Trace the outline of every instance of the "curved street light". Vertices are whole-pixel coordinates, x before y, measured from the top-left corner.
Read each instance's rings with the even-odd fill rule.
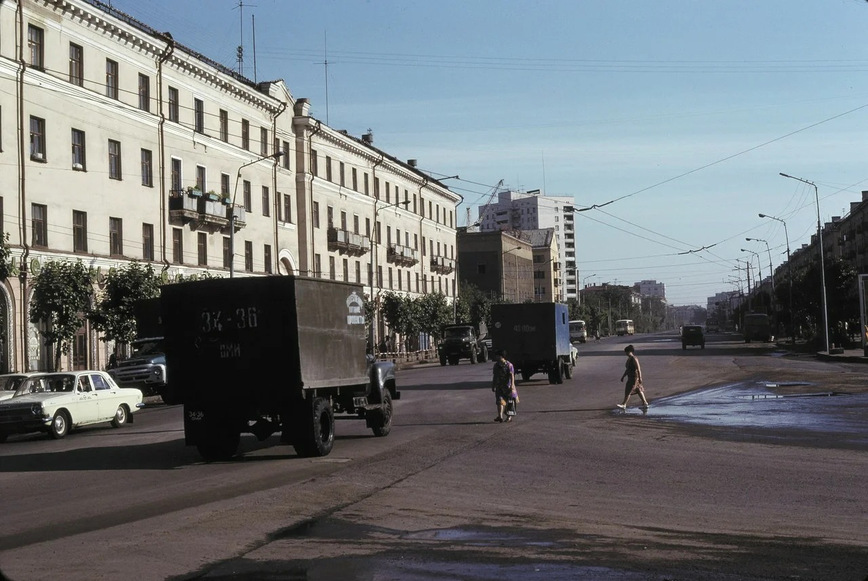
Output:
[[[759,213],[759,218],[768,218],[774,220],[783,224],[785,233],[787,260],[787,265],[789,284],[789,295],[788,299],[789,305],[790,331],[791,344],[795,344],[795,332],[794,317],[792,299],[793,282],[792,273],[792,267],[790,257],[790,248],[786,221],[780,218],[770,215]]]
[[[809,185],[814,188],[817,211],[817,234],[820,257],[821,279],[822,316],[825,341],[826,352],[829,352],[828,313],[825,274],[823,241],[818,192],[818,188],[814,182],[783,173],[778,173],[783,177],[801,182]]]
[[[768,256],[769,260],[769,271],[771,283],[771,296],[770,303],[771,309],[773,314],[776,314],[775,303],[775,284],[773,264],[772,262],[769,244],[766,240],[762,239],[752,238],[748,237],[744,239],[747,241],[755,241],[764,243],[767,249]]]
[[[237,171],[232,200],[232,206],[230,220],[230,235],[229,239],[230,267],[229,273],[231,278],[234,278],[235,245],[234,244],[235,234],[236,214],[235,210],[238,185],[241,175],[241,170],[246,167],[267,159],[273,159],[275,162],[284,155],[284,151],[278,151],[272,154],[263,156],[241,165]]]

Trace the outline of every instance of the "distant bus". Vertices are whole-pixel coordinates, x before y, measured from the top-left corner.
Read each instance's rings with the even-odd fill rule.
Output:
[[[576,342],[585,343],[587,340],[587,330],[585,321],[581,320],[571,320],[569,323],[570,342]]]
[[[743,321],[743,332],[745,344],[755,339],[761,341],[768,342],[773,340],[770,320],[768,315],[764,313],[745,313]]]
[[[627,319],[623,319],[615,321],[615,329],[616,335],[620,336],[627,335],[633,335],[635,332],[634,324],[633,320]]]

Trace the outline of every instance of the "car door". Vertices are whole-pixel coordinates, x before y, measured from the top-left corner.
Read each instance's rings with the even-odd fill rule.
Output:
[[[94,390],[89,378],[85,373],[77,376],[75,388],[75,405],[71,407],[72,419],[73,425],[79,425],[93,423],[100,420],[100,410],[99,399]]]
[[[88,378],[93,388],[94,397],[98,400],[99,417],[100,421],[108,421],[113,418],[117,409],[121,402],[121,395],[117,389],[113,389],[109,382],[99,373],[88,374]]]

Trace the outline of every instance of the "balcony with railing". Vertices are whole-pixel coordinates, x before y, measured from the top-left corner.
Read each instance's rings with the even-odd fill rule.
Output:
[[[443,274],[449,274],[453,272],[455,267],[455,260],[444,256],[433,256],[431,258],[430,267],[432,272]]]
[[[328,250],[336,250],[340,253],[355,256],[360,256],[370,251],[371,247],[370,239],[366,236],[333,227],[329,227],[327,232]]]
[[[201,190],[194,188],[188,188],[183,190],[171,190],[169,196],[169,218],[172,223],[189,225],[193,229],[207,230],[213,232],[225,229],[229,226],[232,214],[232,206],[225,203],[224,199],[214,194],[204,194]],[[234,211],[236,216],[235,226],[236,230],[245,226],[245,217],[244,208],[236,206]]]
[[[388,244],[387,261],[395,264],[399,266],[412,266],[418,263],[418,251],[412,248],[398,244]]]

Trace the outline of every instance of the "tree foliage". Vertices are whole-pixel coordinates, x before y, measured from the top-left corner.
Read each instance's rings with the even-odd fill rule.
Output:
[[[11,250],[9,243],[9,233],[4,233],[0,238],[0,280],[8,278],[12,271]]]
[[[442,328],[453,321],[453,308],[448,303],[444,295],[438,292],[424,295],[416,300],[418,304],[418,313],[421,322],[420,331],[433,336],[439,340]]]
[[[68,354],[72,339],[82,323],[82,317],[88,312],[93,291],[90,272],[81,261],[72,262],[66,261],[50,261],[43,266],[33,280],[34,290],[30,303],[29,318],[33,324],[43,323],[44,327],[42,333],[47,346],[55,346],[54,370],[59,368],[61,354]]]
[[[89,313],[89,317],[96,328],[103,332],[105,341],[115,340],[121,343],[128,343],[136,337],[135,305],[140,301],[159,297],[160,280],[151,265],[133,262],[124,268],[110,270],[104,288],[98,295],[95,308]]]

